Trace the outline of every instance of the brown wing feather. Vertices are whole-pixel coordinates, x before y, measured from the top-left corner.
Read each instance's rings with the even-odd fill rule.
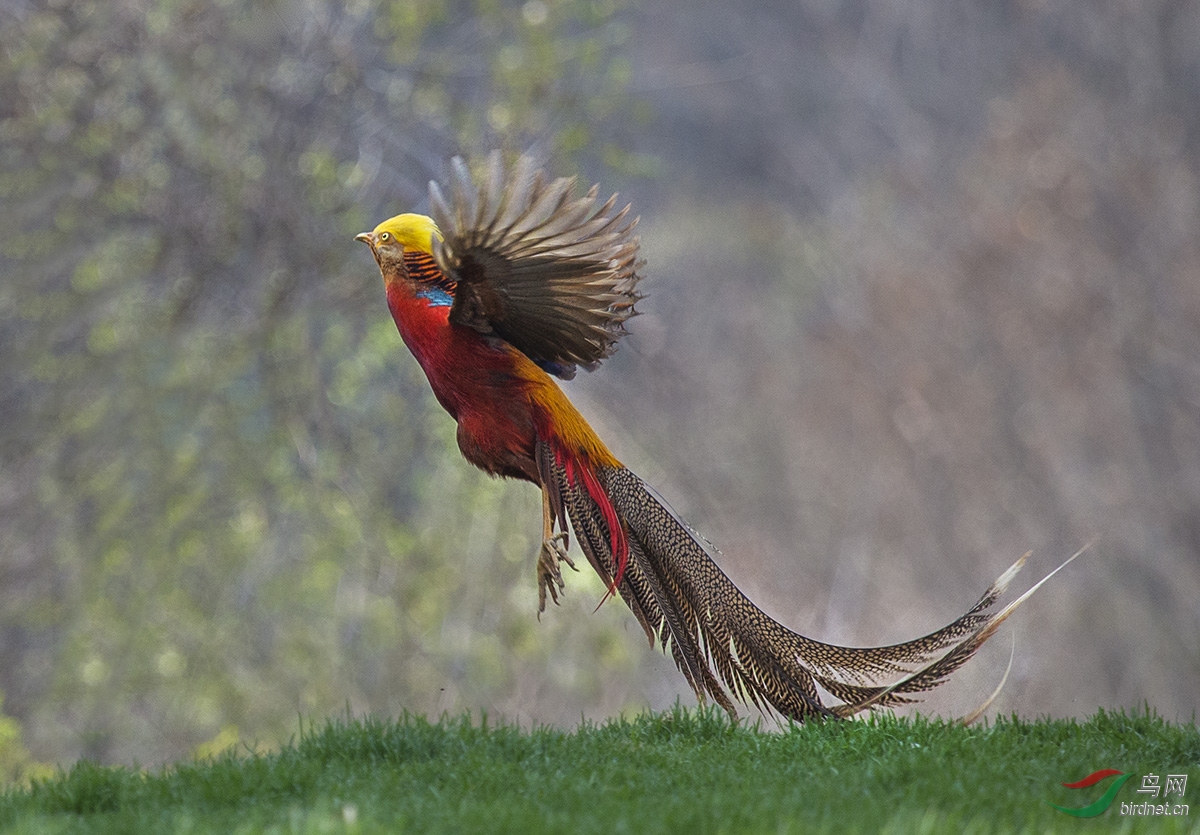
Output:
[[[450,321],[501,338],[561,376],[571,376],[577,364],[590,370],[612,353],[640,296],[636,290],[639,240],[633,233],[637,220],[628,218],[629,206],[615,211],[616,195],[601,203],[595,185],[581,197],[576,197],[574,178],[547,179],[526,156],[507,167],[499,151],[491,153],[477,183],[461,158],[452,160],[448,202],[435,182],[430,184],[431,214],[445,237],[433,247],[438,264],[458,283]]]

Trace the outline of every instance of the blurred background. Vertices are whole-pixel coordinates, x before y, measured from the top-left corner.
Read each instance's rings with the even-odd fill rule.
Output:
[[[1170,719],[1193,719],[1200,699],[1200,5],[1184,0],[1121,2],[894,0],[650,0],[262,0],[6,0],[0,14],[0,771],[7,780],[77,758],[150,765],[239,745],[272,747],[329,714],[463,713],[560,726],[694,700],[669,659],[649,648],[632,617],[587,573],[570,574],[564,604],[535,619],[539,496],[529,485],[492,481],[459,459],[452,427],[389,321],[375,264],[352,235],[399,211],[427,209],[426,182],[445,175],[450,154],[531,148],[552,169],[622,193],[641,215],[647,297],[616,357],[566,388],[613,450],[723,550],[723,567],[765,610],[804,634],[840,643],[890,643],[922,634],[960,615],[1008,564],[1034,552],[1017,592],[1089,541],[1095,546],[1032,599],[983,653],[919,708],[951,717],[973,709],[998,685],[1015,640],[1013,670],[990,714],[1085,716],[1099,707],[1151,708]]]

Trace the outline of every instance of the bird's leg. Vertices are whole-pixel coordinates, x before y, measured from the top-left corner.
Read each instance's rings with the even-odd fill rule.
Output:
[[[568,534],[564,531],[554,533],[554,521],[549,494],[544,487],[542,491],[543,505],[543,539],[537,562],[537,572],[539,587],[539,598],[538,617],[544,610],[548,590],[553,603],[558,606],[558,593],[565,588],[559,564],[565,561],[572,570],[579,571],[567,553],[567,544]]]

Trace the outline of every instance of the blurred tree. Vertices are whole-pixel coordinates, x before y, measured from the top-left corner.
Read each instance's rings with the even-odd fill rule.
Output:
[[[498,493],[448,455],[454,435],[434,411],[413,363],[403,361],[373,270],[350,237],[385,214],[423,203],[424,184],[457,148],[537,146],[547,156],[607,146],[602,117],[624,101],[625,69],[613,52],[626,35],[613,3],[386,2],[130,0],[121,3],[8,3],[0,14],[0,229],[0,685],[32,748],[48,757],[158,760],[183,755],[208,739],[237,739],[237,728],[267,743],[289,736],[298,713],[319,715],[339,708],[431,711],[500,702],[517,689],[523,661],[542,663],[556,642],[603,641],[612,667],[622,655],[600,618],[581,629],[562,618],[532,641],[534,589],[523,524],[537,497]],[[588,649],[561,663],[560,689],[574,699],[595,696]],[[494,593],[512,586],[518,607]]]
[[[936,617],[913,596],[974,593],[978,580],[1028,548],[1046,561],[1100,534],[1096,557],[1047,589],[1022,622],[1018,661],[999,704],[1055,714],[1149,701],[1174,718],[1197,707],[1200,483],[1200,263],[1195,232],[1200,224],[1200,6],[1186,0],[1076,4],[773,0],[649,2],[624,10],[610,0],[388,1],[9,0],[0,7],[0,687],[34,757],[157,760],[246,738],[270,742],[291,732],[298,711],[480,708],[561,723],[678,693],[670,662],[647,653],[616,606],[589,617],[532,618],[530,519],[537,497],[492,486],[458,462],[450,429],[387,322],[373,266],[348,238],[396,210],[424,207],[424,184],[455,150],[532,146],[555,166],[607,172],[653,150],[671,187],[638,192],[652,293],[615,363],[651,362],[577,380],[597,429],[727,551],[730,574],[787,623],[835,640],[871,642],[913,634]],[[601,593],[575,583],[565,606],[588,612]]]

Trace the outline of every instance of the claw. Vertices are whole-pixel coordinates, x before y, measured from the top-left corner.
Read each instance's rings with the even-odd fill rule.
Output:
[[[566,588],[561,574],[560,563],[566,562],[572,570],[579,571],[568,554],[569,538],[566,531],[554,532],[556,516],[549,492],[543,487],[542,493],[543,503],[543,540],[537,561],[537,571],[539,590],[538,620],[545,609],[547,590],[555,605],[559,605],[558,594]],[[565,519],[560,512],[558,521],[565,526]]]
[[[566,588],[561,574],[560,563],[565,562],[572,570],[579,571],[569,556],[564,544],[569,536],[563,531],[544,538],[537,562],[537,570],[539,586],[539,596],[538,619],[545,608],[547,590],[553,603],[559,605],[558,593]]]

